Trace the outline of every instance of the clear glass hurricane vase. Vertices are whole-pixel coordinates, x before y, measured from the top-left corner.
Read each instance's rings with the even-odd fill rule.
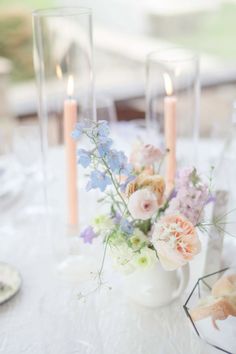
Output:
[[[92,19],[91,9],[74,7],[72,8],[59,8],[44,10],[33,11],[34,53],[34,62],[38,93],[38,110],[40,121],[43,163],[46,191],[47,205],[49,210],[51,231],[56,242],[58,252],[65,256],[68,245],[68,235],[78,235],[80,228],[87,222],[90,200],[86,197],[88,209],[80,207],[84,191],[84,181],[77,164],[77,146],[72,137],[72,133],[77,123],[86,120],[96,120],[94,99],[93,66]]]
[[[178,167],[182,165],[191,164],[192,165],[196,163],[197,155],[197,147],[198,137],[200,84],[199,83],[199,61],[197,55],[189,51],[182,48],[169,48],[169,49],[152,52],[147,56],[146,65],[146,117],[147,127],[152,139],[157,143],[165,145],[166,122],[166,118],[175,118],[176,140],[176,152]]]

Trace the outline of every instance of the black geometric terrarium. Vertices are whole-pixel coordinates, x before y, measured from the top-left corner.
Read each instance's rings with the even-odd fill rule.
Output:
[[[207,301],[214,301],[211,293],[212,287],[216,280],[225,274],[229,273],[229,268],[226,268],[210,274],[199,278],[192,290],[183,307],[184,307],[185,312],[191,323],[196,334],[208,344],[222,352],[230,354],[236,354],[236,317],[230,316],[223,320],[216,321],[215,326],[213,320],[209,317],[196,321],[195,322],[191,314],[193,309],[198,305],[200,300]]]

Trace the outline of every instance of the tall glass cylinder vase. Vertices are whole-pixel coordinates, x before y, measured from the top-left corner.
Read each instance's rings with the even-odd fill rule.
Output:
[[[151,137],[157,144],[165,146],[170,149],[166,140],[170,140],[171,147],[176,150],[177,162],[178,167],[182,165],[190,164],[192,165],[196,164],[197,152],[197,145],[199,126],[198,128],[199,116],[199,95],[200,91],[199,78],[199,64],[198,57],[194,54],[182,48],[172,48],[151,53],[147,56],[146,67],[146,120],[149,133]]]
[[[83,179],[77,166],[77,160],[76,153],[77,147],[72,137],[72,133],[77,123],[95,119],[95,113],[93,79],[92,17],[91,10],[86,8],[78,8],[59,8],[37,11],[33,12],[34,48],[34,61],[38,92],[39,103],[38,110],[40,120],[43,162],[46,187],[47,204],[50,216],[51,231],[57,247],[57,251],[63,255],[68,245],[68,235],[77,236],[81,225],[85,224],[90,209],[88,197],[83,199]],[[82,207],[81,199],[86,201],[86,208]]]

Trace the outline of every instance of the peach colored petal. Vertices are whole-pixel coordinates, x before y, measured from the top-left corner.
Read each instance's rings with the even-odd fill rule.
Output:
[[[137,179],[135,179],[135,180],[129,183],[126,188],[126,196],[129,198],[138,188]]]
[[[191,222],[184,217],[180,215],[169,215],[164,217],[159,221],[154,226],[152,237],[152,242],[156,250],[161,263],[165,269],[172,270],[182,266],[192,259],[194,256],[200,252],[201,246],[199,239],[197,235],[196,230]]]
[[[187,262],[182,256],[180,253],[178,253],[173,249],[167,246],[165,242],[161,241],[162,242],[159,242],[156,248],[159,260],[160,260],[161,264],[165,270],[171,271],[176,269],[186,264]]]
[[[158,204],[161,205],[163,201],[163,199],[165,188],[165,183],[163,177],[159,175],[155,175],[149,176],[142,174],[137,178],[137,184],[139,188],[146,188],[148,187],[151,191],[155,193],[158,201]]]
[[[217,325],[216,324],[216,320],[223,320],[227,318],[229,316],[236,316],[236,307],[234,303],[235,300],[230,297],[229,298],[225,298],[211,299],[209,303],[202,306],[201,305],[194,308],[190,310],[190,314],[194,322],[195,321],[201,320],[208,317],[211,317],[214,327],[218,329]]]
[[[212,295],[216,297],[228,295],[231,293],[235,292],[236,294],[236,274],[231,274],[233,275],[223,276],[219,279],[216,282],[213,286],[212,289]]]

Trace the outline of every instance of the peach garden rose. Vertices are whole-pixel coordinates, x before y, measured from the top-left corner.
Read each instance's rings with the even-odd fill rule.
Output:
[[[163,177],[157,174],[153,175],[147,175],[143,173],[139,175],[136,179],[130,182],[127,186],[126,190],[126,194],[128,198],[136,191],[139,189],[146,188],[148,189],[155,194],[159,205],[161,205],[163,201],[163,199],[165,188],[165,183]]]
[[[169,215],[161,218],[158,222],[154,224],[152,235],[152,242],[158,254],[158,257],[164,269],[169,270],[174,270],[184,265],[200,252],[201,248],[200,241],[197,235],[196,230],[192,223],[184,217],[180,215]]]
[[[158,203],[160,206],[163,202],[163,198],[165,189],[165,182],[162,176],[161,176],[157,174],[151,176],[145,175],[140,175],[137,179],[137,183],[139,188],[148,188],[154,193],[155,193]]]

